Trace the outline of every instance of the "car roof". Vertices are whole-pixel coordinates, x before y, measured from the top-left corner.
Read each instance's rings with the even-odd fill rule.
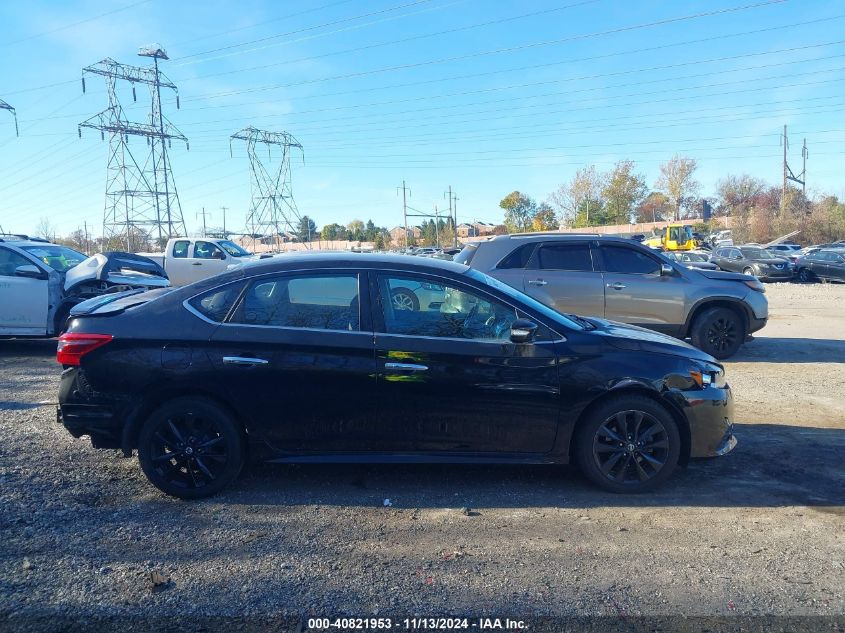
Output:
[[[10,245],[16,247],[39,246],[39,247],[50,246],[59,246],[55,244],[45,241],[26,239],[9,239],[1,238],[0,243]]]
[[[240,267],[247,275],[253,275],[304,267],[322,268],[341,267],[377,268],[388,267],[396,267],[423,272],[427,270],[434,272],[441,271],[461,274],[466,272],[469,267],[449,260],[422,258],[410,255],[397,254],[340,252],[324,251],[304,253],[288,253],[244,263]]]
[[[597,239],[604,239],[628,243],[633,241],[629,238],[625,238],[614,236],[603,235],[596,233],[564,233],[551,231],[547,232],[517,233],[495,236],[491,238],[488,242],[514,241],[547,241],[551,239],[568,240],[583,240],[584,238]]]

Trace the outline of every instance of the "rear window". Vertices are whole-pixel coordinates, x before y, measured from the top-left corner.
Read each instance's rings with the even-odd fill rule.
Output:
[[[243,282],[237,282],[223,287],[219,287],[197,296],[190,300],[189,303],[195,310],[209,319],[216,322],[222,322],[225,318],[232,308],[240,293],[243,286]]]

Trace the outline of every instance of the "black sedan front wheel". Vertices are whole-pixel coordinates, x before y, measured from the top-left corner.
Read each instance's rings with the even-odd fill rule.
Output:
[[[636,395],[625,395],[608,400],[592,411],[579,427],[575,442],[575,460],[584,474],[597,485],[611,492],[622,493],[628,492],[637,493],[653,490],[667,480],[674,470],[679,460],[681,443],[677,426],[671,415],[660,405],[647,397]]]
[[[170,400],[154,411],[142,426],[139,438],[139,461],[143,471],[151,483],[166,494],[185,499],[196,499],[214,495],[238,477],[244,463],[244,442],[242,430],[229,414],[207,399],[193,397],[183,397]]]

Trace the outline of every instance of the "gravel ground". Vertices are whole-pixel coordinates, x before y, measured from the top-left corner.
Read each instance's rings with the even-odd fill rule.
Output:
[[[249,616],[237,626],[260,616],[343,615],[605,616],[604,625],[633,631],[645,616],[728,616],[729,624],[741,616],[824,616],[805,629],[845,631],[845,511],[845,285],[772,284],[767,287],[772,315],[769,325],[727,366],[738,404],[738,449],[724,458],[694,463],[656,494],[633,497],[599,493],[570,469],[547,467],[363,466],[252,466],[232,489],[211,500],[190,503],[166,498],[145,482],[135,459],[122,459],[117,451],[95,451],[86,440],[74,440],[56,423],[53,405],[58,381],[53,341],[0,343],[0,629],[68,630],[70,619],[118,615],[125,627],[150,617],[181,618],[180,630],[209,627],[208,616]],[[170,579],[154,588],[152,571]]]

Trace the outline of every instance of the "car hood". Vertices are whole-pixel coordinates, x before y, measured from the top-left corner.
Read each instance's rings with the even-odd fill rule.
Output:
[[[93,255],[67,271],[65,275],[64,287],[67,292],[84,282],[95,281],[105,282],[114,286],[120,285],[125,286],[151,288],[168,287],[170,283],[164,269],[149,258],[126,252],[111,251]]]
[[[701,270],[716,270],[717,268],[716,264],[709,262],[677,262],[689,268],[693,268]]]
[[[604,337],[607,343],[617,348],[625,350],[667,354],[714,363],[718,363],[715,358],[685,342],[671,336],[640,327],[592,317],[588,320],[597,326],[589,333]]]
[[[737,281],[744,281],[753,280],[754,277],[744,274],[725,271],[716,270],[696,269],[696,272],[710,279],[718,280]]]

